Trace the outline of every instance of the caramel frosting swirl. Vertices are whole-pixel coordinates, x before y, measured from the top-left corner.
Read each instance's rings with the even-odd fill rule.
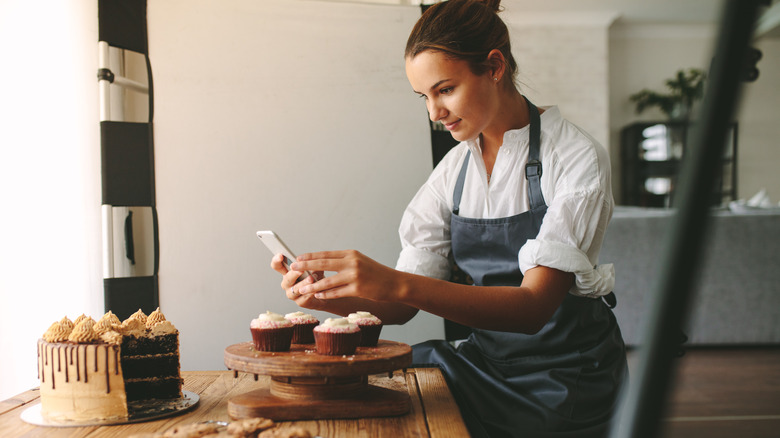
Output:
[[[133,314],[127,319],[139,319],[145,326],[147,319],[147,315],[139,308],[140,309]]]
[[[100,321],[99,322],[104,320],[108,320],[111,325],[120,325],[121,323],[120,319],[114,314],[110,310],[102,316]]]
[[[146,320],[146,327],[151,328],[157,324],[166,321],[165,315],[161,312],[159,307],[149,315]]]
[[[101,318],[101,320],[96,323],[93,328],[97,335],[99,336],[109,331],[114,330],[114,326],[118,326],[120,324],[112,324],[109,318]]]
[[[47,330],[43,335],[43,339],[47,342],[53,343],[62,342],[66,341],[71,332],[66,325],[65,327],[61,322],[54,322]]]
[[[121,344],[123,337],[119,332],[112,330],[100,334],[100,339],[105,342],[109,344],[117,345]]]
[[[75,343],[91,343],[98,339],[98,336],[94,329],[95,321],[89,317],[76,324],[73,330],[68,337],[68,340]]]
[[[130,317],[121,324],[120,329],[121,334],[125,336],[130,336],[141,337],[146,334],[146,328],[145,324],[138,318]]]
[[[90,318],[83,314],[83,313],[73,321],[73,325],[74,327],[84,320]]]
[[[66,316],[65,316],[58,322],[70,332],[74,327],[76,325]]]
[[[157,336],[171,334],[178,332],[174,325],[168,320],[156,323],[151,329],[151,336]]]

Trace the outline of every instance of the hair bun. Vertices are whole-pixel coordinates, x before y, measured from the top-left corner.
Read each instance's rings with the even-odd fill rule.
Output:
[[[499,12],[500,10],[500,4],[501,0],[479,0],[483,3],[489,8],[495,12]]]

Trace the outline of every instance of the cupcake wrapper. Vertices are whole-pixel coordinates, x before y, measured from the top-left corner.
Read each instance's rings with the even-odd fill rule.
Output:
[[[259,351],[289,351],[293,332],[293,327],[281,327],[283,328],[260,329],[250,328],[255,349]]]
[[[354,354],[360,341],[361,336],[360,332],[348,333],[327,333],[314,331],[314,335],[316,343],[316,350],[318,354],[329,355],[349,355]]]
[[[319,324],[316,322],[313,323],[295,324],[293,328],[292,343],[295,344],[310,344],[315,342],[314,338],[313,329]]]
[[[359,325],[360,329],[361,337],[360,346],[367,347],[373,347],[377,346],[381,330],[383,325],[381,324],[377,324],[375,325]]]

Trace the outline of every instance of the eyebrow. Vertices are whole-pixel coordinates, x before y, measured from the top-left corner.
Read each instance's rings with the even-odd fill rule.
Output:
[[[441,84],[450,80],[449,78],[445,78],[447,79],[443,79],[437,82],[428,89],[430,90],[434,90],[440,86]],[[414,90],[415,93],[420,94],[425,94],[421,92],[419,92],[421,91]]]

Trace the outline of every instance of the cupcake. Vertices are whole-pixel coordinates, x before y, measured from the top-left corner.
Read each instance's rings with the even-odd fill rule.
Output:
[[[360,341],[361,336],[359,327],[345,318],[328,318],[324,323],[318,326],[313,329],[316,345],[316,349],[317,353],[325,355],[350,355],[354,353]]]
[[[349,314],[347,318],[351,323],[355,324],[360,328],[361,336],[360,346],[369,347],[373,347],[377,345],[383,324],[380,319],[368,312],[362,311],[357,311],[359,312]]]
[[[252,335],[255,349],[259,351],[289,351],[293,332],[293,323],[286,319],[281,315],[269,311],[259,315],[258,318],[252,320],[250,324],[250,328]]]
[[[314,340],[313,329],[319,324],[319,320],[314,316],[298,311],[299,312],[289,313],[283,317],[293,323],[293,327],[292,344],[310,344],[315,342]]]

